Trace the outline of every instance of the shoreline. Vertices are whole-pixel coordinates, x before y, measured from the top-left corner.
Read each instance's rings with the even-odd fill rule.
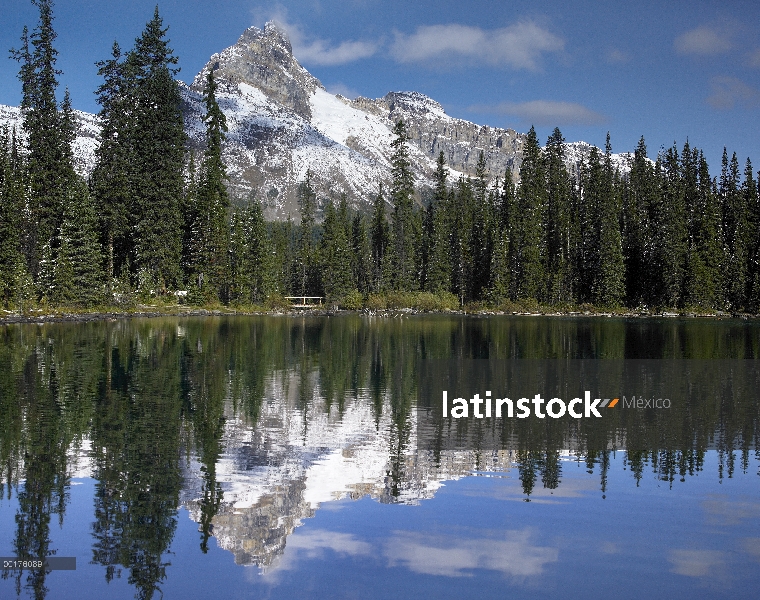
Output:
[[[216,316],[334,316],[354,314],[365,316],[384,317],[392,318],[413,315],[456,315],[481,317],[500,316],[551,317],[592,317],[653,319],[658,318],[691,318],[721,320],[728,319],[754,320],[760,318],[760,315],[741,313],[727,313],[719,311],[702,313],[687,310],[675,311],[647,311],[621,310],[617,311],[591,310],[553,310],[549,309],[530,311],[502,311],[494,309],[458,310],[422,310],[410,308],[364,309],[355,310],[347,309],[271,309],[249,310],[243,309],[166,306],[141,305],[132,310],[111,310],[75,311],[64,309],[53,311],[42,311],[38,309],[28,313],[21,313],[9,311],[0,311],[0,325],[10,325],[15,324],[112,321],[137,318]]]

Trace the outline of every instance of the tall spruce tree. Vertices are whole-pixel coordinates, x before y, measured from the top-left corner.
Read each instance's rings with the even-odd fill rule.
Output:
[[[296,263],[293,273],[294,277],[293,286],[294,295],[309,296],[316,296],[320,290],[317,255],[317,249],[314,240],[314,224],[315,226],[317,196],[311,185],[311,172],[307,171],[305,179],[299,184],[298,197],[301,221],[299,229],[300,233],[298,243],[298,249],[295,257]]]
[[[650,268],[651,247],[653,240],[650,234],[650,208],[653,202],[654,183],[653,179],[654,175],[652,165],[648,158],[645,141],[642,136],[635,150],[632,165],[626,180],[623,215],[623,240],[626,282],[626,303],[630,306],[637,306],[648,301],[649,296],[648,291],[652,285],[653,273]]]
[[[74,305],[90,307],[102,302],[104,298],[104,283],[101,248],[98,237],[97,219],[87,186],[81,181],[72,191],[66,205],[60,233],[60,245],[55,265],[55,285],[51,293],[51,300],[55,303],[69,306]]]
[[[724,277],[724,291],[727,307],[733,310],[742,310],[746,305],[747,275],[746,271],[748,262],[748,220],[746,199],[740,187],[740,178],[738,161],[735,152],[728,164],[726,150],[724,150],[720,187],[720,194],[723,207]]]
[[[415,262],[416,238],[417,230],[415,226],[414,203],[414,181],[407,143],[408,135],[406,125],[400,119],[393,129],[394,139],[391,144],[393,151],[391,159],[391,171],[392,177],[391,196],[394,207],[392,219],[390,250],[390,270],[391,284],[394,289],[410,291],[418,288],[418,281]]]
[[[665,151],[662,161],[660,218],[657,229],[659,233],[661,258],[662,293],[659,304],[674,307],[682,306],[687,252],[687,226],[682,167],[677,148],[674,146]]]
[[[455,186],[450,190],[448,204],[452,208],[451,223],[452,237],[451,258],[452,266],[451,287],[462,305],[472,299],[473,250],[471,246],[472,238],[471,233],[472,227],[474,196],[471,179],[460,176]]]
[[[130,175],[135,159],[135,145],[131,139],[134,135],[134,113],[131,109],[134,80],[129,68],[134,66],[134,61],[125,61],[118,43],[114,42],[112,49],[112,58],[97,63],[99,76],[103,77],[103,82],[96,91],[97,100],[101,107],[99,114],[101,124],[100,143],[95,152],[96,164],[91,177],[91,186],[99,214],[101,237],[106,252],[106,273],[110,287],[113,281],[127,266],[130,260],[134,262],[133,216],[135,212],[134,198],[130,184]]]
[[[473,186],[474,198],[471,236],[470,245],[473,253],[472,284],[471,297],[476,300],[481,300],[490,285],[492,256],[496,235],[496,216],[494,196],[487,188],[487,179],[486,162],[484,152],[480,150]]]
[[[372,253],[372,247],[366,217],[359,213],[355,213],[352,224],[351,246],[352,244],[352,261],[353,283],[355,288],[365,296],[371,291],[372,287],[373,260]]]
[[[618,179],[612,169],[610,136],[608,132],[606,142],[602,176],[597,206],[599,207],[599,232],[598,236],[599,244],[598,267],[592,290],[594,300],[596,304],[607,306],[619,306],[624,298],[625,290],[624,263],[619,218],[620,208]]]
[[[343,199],[337,211],[332,201],[328,202],[325,208],[320,256],[322,263],[322,277],[325,297],[328,302],[336,303],[344,297],[352,288],[351,251],[349,239],[346,235],[347,217],[347,210]]]
[[[183,192],[184,132],[179,86],[174,77],[180,69],[173,67],[178,61],[169,46],[162,20],[156,7],[153,18],[138,39],[127,60],[136,77],[131,99],[134,107],[133,136],[135,147],[131,176],[131,191],[136,200],[135,257],[141,281],[161,289],[176,285],[180,279],[181,235],[181,218],[179,210]]]
[[[434,177],[435,182],[434,195],[429,208],[431,214],[429,218],[429,245],[430,251],[428,263],[426,282],[426,289],[432,293],[446,292],[450,291],[451,281],[451,229],[449,221],[450,213],[447,184],[448,171],[446,167],[444,154],[441,150],[438,157]]]
[[[385,200],[383,194],[383,189],[381,184],[377,195],[374,200],[373,207],[372,219],[370,227],[370,232],[372,255],[372,280],[371,289],[376,292],[385,289],[390,283],[385,280],[384,273],[385,265],[387,261],[387,253],[389,241],[389,229],[385,213]]]
[[[564,140],[559,128],[555,128],[546,145],[545,160],[547,195],[546,237],[547,241],[547,273],[548,281],[547,300],[551,303],[568,302],[573,300],[572,273],[570,251],[570,230],[571,226],[570,187],[569,176],[565,167],[564,152]]]
[[[53,26],[53,2],[49,0],[33,0],[33,4],[39,8],[39,23],[30,35],[24,27],[21,48],[11,51],[12,55],[20,64],[19,78],[22,84],[22,101],[23,127],[27,135],[29,184],[30,188],[29,207],[31,214],[30,233],[30,254],[27,258],[32,276],[37,277],[43,246],[50,245],[53,252],[57,251],[56,235],[61,224],[66,197],[75,180],[70,143],[71,139],[71,125],[65,123],[66,115],[60,113],[56,98],[57,77],[61,72],[56,68],[57,52],[53,46],[56,36]]]
[[[207,73],[203,99],[206,107],[204,119],[206,126],[206,145],[195,207],[195,224],[193,228],[194,243],[199,247],[199,262],[193,266],[199,280],[205,273],[205,297],[209,300],[221,299],[227,300],[225,292],[228,242],[227,235],[227,212],[230,204],[225,183],[226,171],[222,158],[222,145],[227,130],[226,119],[216,100],[217,85],[211,68]]]
[[[6,308],[13,307],[20,308],[34,296],[23,250],[23,239],[22,232],[26,230],[25,224],[26,190],[26,171],[24,161],[18,150],[15,130],[4,127],[0,132],[0,305]]]
[[[518,257],[519,265],[517,289],[519,298],[543,300],[545,296],[545,241],[543,230],[546,202],[545,172],[543,165],[542,154],[534,127],[530,128],[523,150],[523,160],[520,171],[520,186],[518,192],[518,209],[520,216],[518,232]]]
[[[755,182],[750,159],[748,157],[745,169],[745,190],[747,197],[749,229],[750,233],[749,238],[750,247],[749,252],[748,283],[749,288],[748,295],[748,307],[754,313],[760,312],[760,172],[758,172],[758,181]]]

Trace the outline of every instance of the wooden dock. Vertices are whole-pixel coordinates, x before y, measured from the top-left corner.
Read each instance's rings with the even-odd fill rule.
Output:
[[[323,297],[297,296],[291,297],[284,297],[291,302],[291,308],[304,309],[310,309],[321,308],[323,305]]]

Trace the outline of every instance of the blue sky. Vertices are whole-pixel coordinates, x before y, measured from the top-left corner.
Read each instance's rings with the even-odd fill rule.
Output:
[[[260,26],[273,17],[289,30],[296,57],[333,92],[378,97],[392,90],[418,90],[439,101],[450,115],[481,123],[526,131],[534,124],[543,143],[557,125],[568,141],[584,140],[601,146],[609,130],[614,152],[632,150],[643,134],[653,158],[660,147],[688,142],[704,150],[714,175],[718,173],[723,146],[737,153],[742,167],[748,155],[760,170],[760,3],[688,1],[587,2],[457,1],[300,0],[283,3],[184,0],[160,2],[159,7],[181,67],[180,78],[190,82],[212,54],[234,43],[248,25]],[[94,62],[108,57],[114,39],[128,49],[152,15],[155,0],[60,0],[54,7],[61,86],[69,86],[75,108],[97,112],[93,92],[99,83]],[[4,0],[0,26],[0,47],[5,51],[18,45],[23,25],[36,26],[38,10],[27,0]],[[18,105],[20,98],[17,63],[0,55],[0,103]]]

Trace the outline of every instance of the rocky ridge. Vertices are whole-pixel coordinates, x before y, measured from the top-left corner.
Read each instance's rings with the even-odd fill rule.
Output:
[[[212,69],[219,84],[218,101],[227,118],[229,130],[223,152],[229,175],[228,188],[235,203],[255,196],[262,202],[267,219],[298,218],[297,188],[309,171],[320,205],[345,193],[355,208],[367,211],[381,184],[389,185],[392,129],[400,119],[407,124],[410,140],[410,157],[418,188],[423,198],[431,187],[437,156],[443,150],[451,179],[474,175],[480,152],[484,153],[488,175],[492,183],[509,168],[517,179],[526,135],[511,129],[494,128],[451,117],[437,101],[417,92],[391,92],[378,99],[359,97],[353,100],[327,92],[321,82],[297,62],[285,32],[271,21],[263,29],[249,27],[235,44],[212,56],[190,85],[180,82],[189,148],[201,153],[205,143],[203,89],[208,72]],[[86,175],[93,169],[99,129],[97,116],[76,111],[78,127],[75,149],[76,170]],[[572,168],[590,153],[591,145],[580,142],[566,145],[568,166]],[[0,106],[0,126],[7,124],[20,130],[21,117],[19,108]],[[614,155],[615,166],[627,168],[628,155]]]

